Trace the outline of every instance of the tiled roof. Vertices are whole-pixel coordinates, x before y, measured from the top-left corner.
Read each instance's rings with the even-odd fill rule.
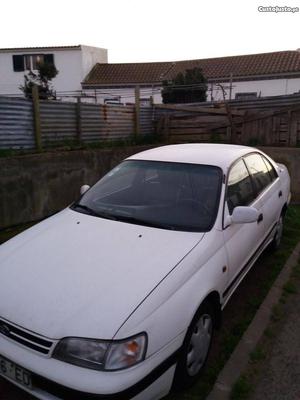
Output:
[[[235,56],[172,62],[131,63],[115,64],[96,64],[85,79],[83,84],[90,85],[110,85],[159,83],[163,80],[173,78],[180,72],[196,67],[201,67],[204,75],[207,79],[229,78],[232,73],[233,78],[272,75],[280,75],[294,73],[300,73],[300,51],[284,51],[268,53]]]

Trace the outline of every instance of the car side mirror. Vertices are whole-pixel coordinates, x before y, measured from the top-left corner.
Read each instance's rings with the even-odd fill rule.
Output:
[[[258,222],[257,221],[259,217],[259,212],[253,207],[243,206],[239,206],[234,208],[232,215],[229,218],[231,219],[228,222],[235,224],[242,224],[247,223]]]
[[[86,191],[90,189],[90,186],[88,185],[83,185],[82,187],[81,185],[80,191],[80,195],[83,195]]]

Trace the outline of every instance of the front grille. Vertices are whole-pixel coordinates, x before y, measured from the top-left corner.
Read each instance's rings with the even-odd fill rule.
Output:
[[[4,320],[0,319],[0,334],[24,346],[34,350],[45,355],[48,355],[53,344],[53,342],[40,336],[16,326]]]

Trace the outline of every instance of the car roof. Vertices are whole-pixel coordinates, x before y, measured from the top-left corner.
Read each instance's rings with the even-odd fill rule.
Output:
[[[141,152],[127,158],[131,160],[167,161],[169,162],[190,163],[196,164],[213,165],[220,167],[225,171],[234,161],[244,155],[255,151],[259,152],[259,150],[251,147],[245,146],[225,144],[199,143],[190,143],[188,144],[184,144],[168,145],[155,148]]]

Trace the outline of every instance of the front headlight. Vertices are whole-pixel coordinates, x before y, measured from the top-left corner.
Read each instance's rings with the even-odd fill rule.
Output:
[[[134,337],[119,341],[103,341],[94,339],[72,338],[64,338],[58,343],[53,353],[53,357],[60,360],[83,367],[99,370],[115,370],[127,368],[141,361],[145,358],[147,342],[147,338],[145,332]]]

